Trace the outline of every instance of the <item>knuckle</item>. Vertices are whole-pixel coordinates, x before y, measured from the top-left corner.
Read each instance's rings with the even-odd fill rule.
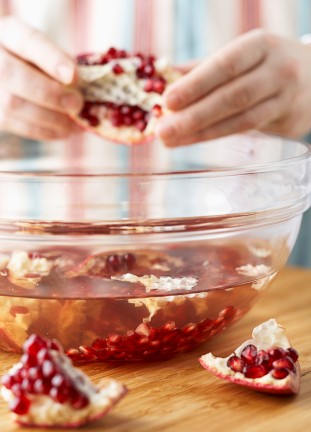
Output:
[[[229,94],[225,96],[225,103],[231,108],[236,109],[240,111],[245,109],[250,105],[252,97],[252,89],[246,86],[240,86],[235,89]]]
[[[281,77],[288,81],[293,81],[297,82],[299,80],[300,76],[300,70],[298,62],[293,59],[289,59],[281,65],[279,72]]]
[[[240,116],[239,125],[241,130],[247,130],[255,128],[257,126],[258,120],[257,116],[255,112],[250,110],[251,111],[247,111]]]
[[[225,76],[227,79],[231,79],[235,77],[238,73],[239,69],[239,66],[236,58],[227,54],[223,54],[218,56],[218,61],[217,59],[219,69]]]

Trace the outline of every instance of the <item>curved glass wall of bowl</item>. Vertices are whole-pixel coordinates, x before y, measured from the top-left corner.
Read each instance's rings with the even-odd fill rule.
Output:
[[[58,339],[73,359],[87,361],[158,359],[194,348],[244,316],[286,262],[295,242],[304,210],[310,206],[311,154],[309,146],[301,142],[277,137],[251,133],[198,144],[170,151],[158,143],[128,147],[106,142],[92,136],[83,141],[44,143],[26,141],[10,136],[4,137],[0,146],[0,269],[0,349],[18,351],[27,337],[33,332]]]
[[[166,149],[159,143],[136,146],[132,151],[122,146],[104,142],[96,137],[77,155],[74,150],[70,151],[61,143],[39,143],[23,141],[10,137],[2,139],[0,154],[1,197],[6,206],[1,211],[0,218],[8,220],[27,220],[81,222],[86,221],[121,221],[137,222],[144,220],[187,218],[206,218],[223,223],[233,220],[234,224],[247,217],[249,222],[268,221],[269,216],[282,218],[291,213],[301,213],[310,205],[310,148],[304,143],[276,136],[269,136],[257,133],[251,133],[221,139],[172,150]]]

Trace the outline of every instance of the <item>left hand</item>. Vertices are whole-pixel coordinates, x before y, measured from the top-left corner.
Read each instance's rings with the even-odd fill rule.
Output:
[[[212,56],[201,62],[168,88],[164,96],[166,107],[172,112],[159,120],[156,133],[167,146],[173,147],[215,138],[252,129],[256,129],[299,138],[311,129],[311,47],[300,43],[273,35],[262,29],[257,29],[244,34]]]

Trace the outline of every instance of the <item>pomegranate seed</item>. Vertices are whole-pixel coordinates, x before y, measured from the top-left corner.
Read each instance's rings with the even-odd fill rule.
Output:
[[[82,394],[76,390],[74,390],[70,396],[71,396],[71,404],[74,409],[80,409],[87,406],[89,404],[89,400],[87,396],[83,394]]]
[[[259,378],[267,374],[267,372],[264,366],[262,365],[247,365],[244,370],[243,372],[246,378],[250,378],[254,379]]]
[[[19,397],[13,399],[9,404],[9,409],[13,412],[18,415],[22,415],[27,414],[28,411],[30,406],[30,401],[24,395],[20,395]]]
[[[245,365],[245,364],[242,359],[235,355],[233,356],[232,356],[228,359],[227,364],[228,367],[235,372],[242,372]]]
[[[224,309],[221,311],[220,311],[218,315],[224,317],[225,320],[228,321],[233,319],[235,315],[235,309],[232,305],[228,306]]]
[[[135,120],[140,120],[144,118],[144,112],[142,110],[138,109],[137,109],[133,112],[132,117]]]
[[[289,370],[288,370],[284,368],[279,368],[281,369],[273,369],[271,373],[272,377],[276,379],[282,379],[289,375]]]
[[[164,92],[166,83],[165,82],[163,79],[158,79],[154,81],[153,86],[153,91],[157,93],[162,94]]]
[[[277,360],[281,358],[285,355],[285,350],[281,348],[273,348],[268,350],[268,353],[272,361]]]
[[[124,73],[124,68],[123,70],[122,66],[117,63],[112,67],[112,71],[117,75]]]
[[[134,119],[133,118],[129,116],[125,116],[124,118],[123,116],[123,121],[124,125],[129,126],[133,125],[134,121]]]
[[[108,269],[112,272],[117,272],[121,269],[122,265],[122,261],[119,255],[115,254],[116,255],[112,255],[108,256],[107,261],[107,265]]]
[[[54,376],[55,372],[56,372],[54,366],[53,362],[49,360],[45,360],[42,365],[42,373],[44,377],[50,377]]]
[[[274,361],[272,365],[274,369],[275,368],[277,369],[281,368],[285,368],[289,370],[294,370],[295,367],[294,362],[290,357],[286,356],[284,357]]]
[[[126,105],[122,105],[120,108],[119,112],[121,113],[119,114],[125,115],[129,115],[131,113],[131,109],[130,107]]]
[[[146,81],[144,85],[144,91],[147,92],[152,92],[154,87],[154,85],[153,80],[149,79],[147,80]]]
[[[46,342],[39,336],[34,334],[30,336],[23,346],[23,350],[29,354],[29,356],[36,356],[36,355],[42,348],[46,348]]]
[[[131,270],[133,267],[136,261],[135,255],[131,253],[125,253],[123,256],[123,260],[126,266],[127,270]]]
[[[155,117],[159,117],[162,113],[162,109],[160,105],[156,104],[152,109],[152,112]]]
[[[298,359],[299,355],[297,351],[293,348],[289,347],[291,348],[286,349],[286,352],[290,357],[293,361],[295,363]]]
[[[270,358],[267,352],[263,350],[260,350],[257,355],[256,360],[256,364],[258,365],[262,365],[266,368],[267,372],[272,368],[272,363]]]
[[[12,387],[15,383],[16,382],[14,377],[13,376],[9,374],[5,374],[2,378],[2,385],[8,389]]]
[[[54,387],[50,389],[49,396],[57,402],[62,404],[69,400],[69,393],[60,388],[56,388]]]
[[[140,130],[142,133],[146,127],[147,124],[146,123],[144,120],[140,120],[135,123],[136,128]]]
[[[143,323],[141,324],[136,328],[135,333],[141,336],[150,336],[150,330],[148,326],[145,324]]]
[[[113,57],[115,57],[117,54],[117,49],[114,47],[110,47],[107,52],[107,55]]]
[[[256,360],[257,353],[257,349],[255,345],[250,344],[246,346],[245,346],[242,351],[241,354],[241,359],[248,365],[254,364]]]
[[[119,115],[114,115],[113,117],[112,115],[111,122],[115,127],[119,127],[123,125],[123,118]]]

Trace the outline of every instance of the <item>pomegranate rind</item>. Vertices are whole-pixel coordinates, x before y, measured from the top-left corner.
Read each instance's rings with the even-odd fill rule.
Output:
[[[297,394],[300,389],[301,372],[298,360],[295,364],[296,370],[295,372],[290,371],[288,375],[282,379],[276,379],[271,376],[271,372],[260,378],[246,378],[243,373],[233,371],[227,365],[228,359],[233,355],[239,356],[246,345],[252,344],[256,346],[258,350],[266,350],[270,348],[280,348],[287,349],[291,347],[283,327],[278,324],[275,319],[271,319],[254,328],[252,335],[252,339],[246,341],[227,357],[223,358],[219,357],[215,357],[212,353],[208,353],[200,357],[199,361],[203,368],[221,379],[261,392],[282,395]]]
[[[112,379],[103,379],[98,383],[97,387],[99,391],[91,396],[90,403],[87,407],[77,410],[71,408],[69,404],[61,404],[51,400],[48,396],[43,395],[31,397],[28,396],[31,401],[30,409],[27,415],[20,415],[13,414],[17,423],[24,426],[31,427],[40,427],[49,428],[53,427],[70,428],[79,427],[100,419],[107,415],[111,410],[128,392],[127,388],[122,384]],[[1,396],[9,403],[14,397],[11,391],[4,387],[1,387]],[[50,417],[46,418],[47,412]]]

